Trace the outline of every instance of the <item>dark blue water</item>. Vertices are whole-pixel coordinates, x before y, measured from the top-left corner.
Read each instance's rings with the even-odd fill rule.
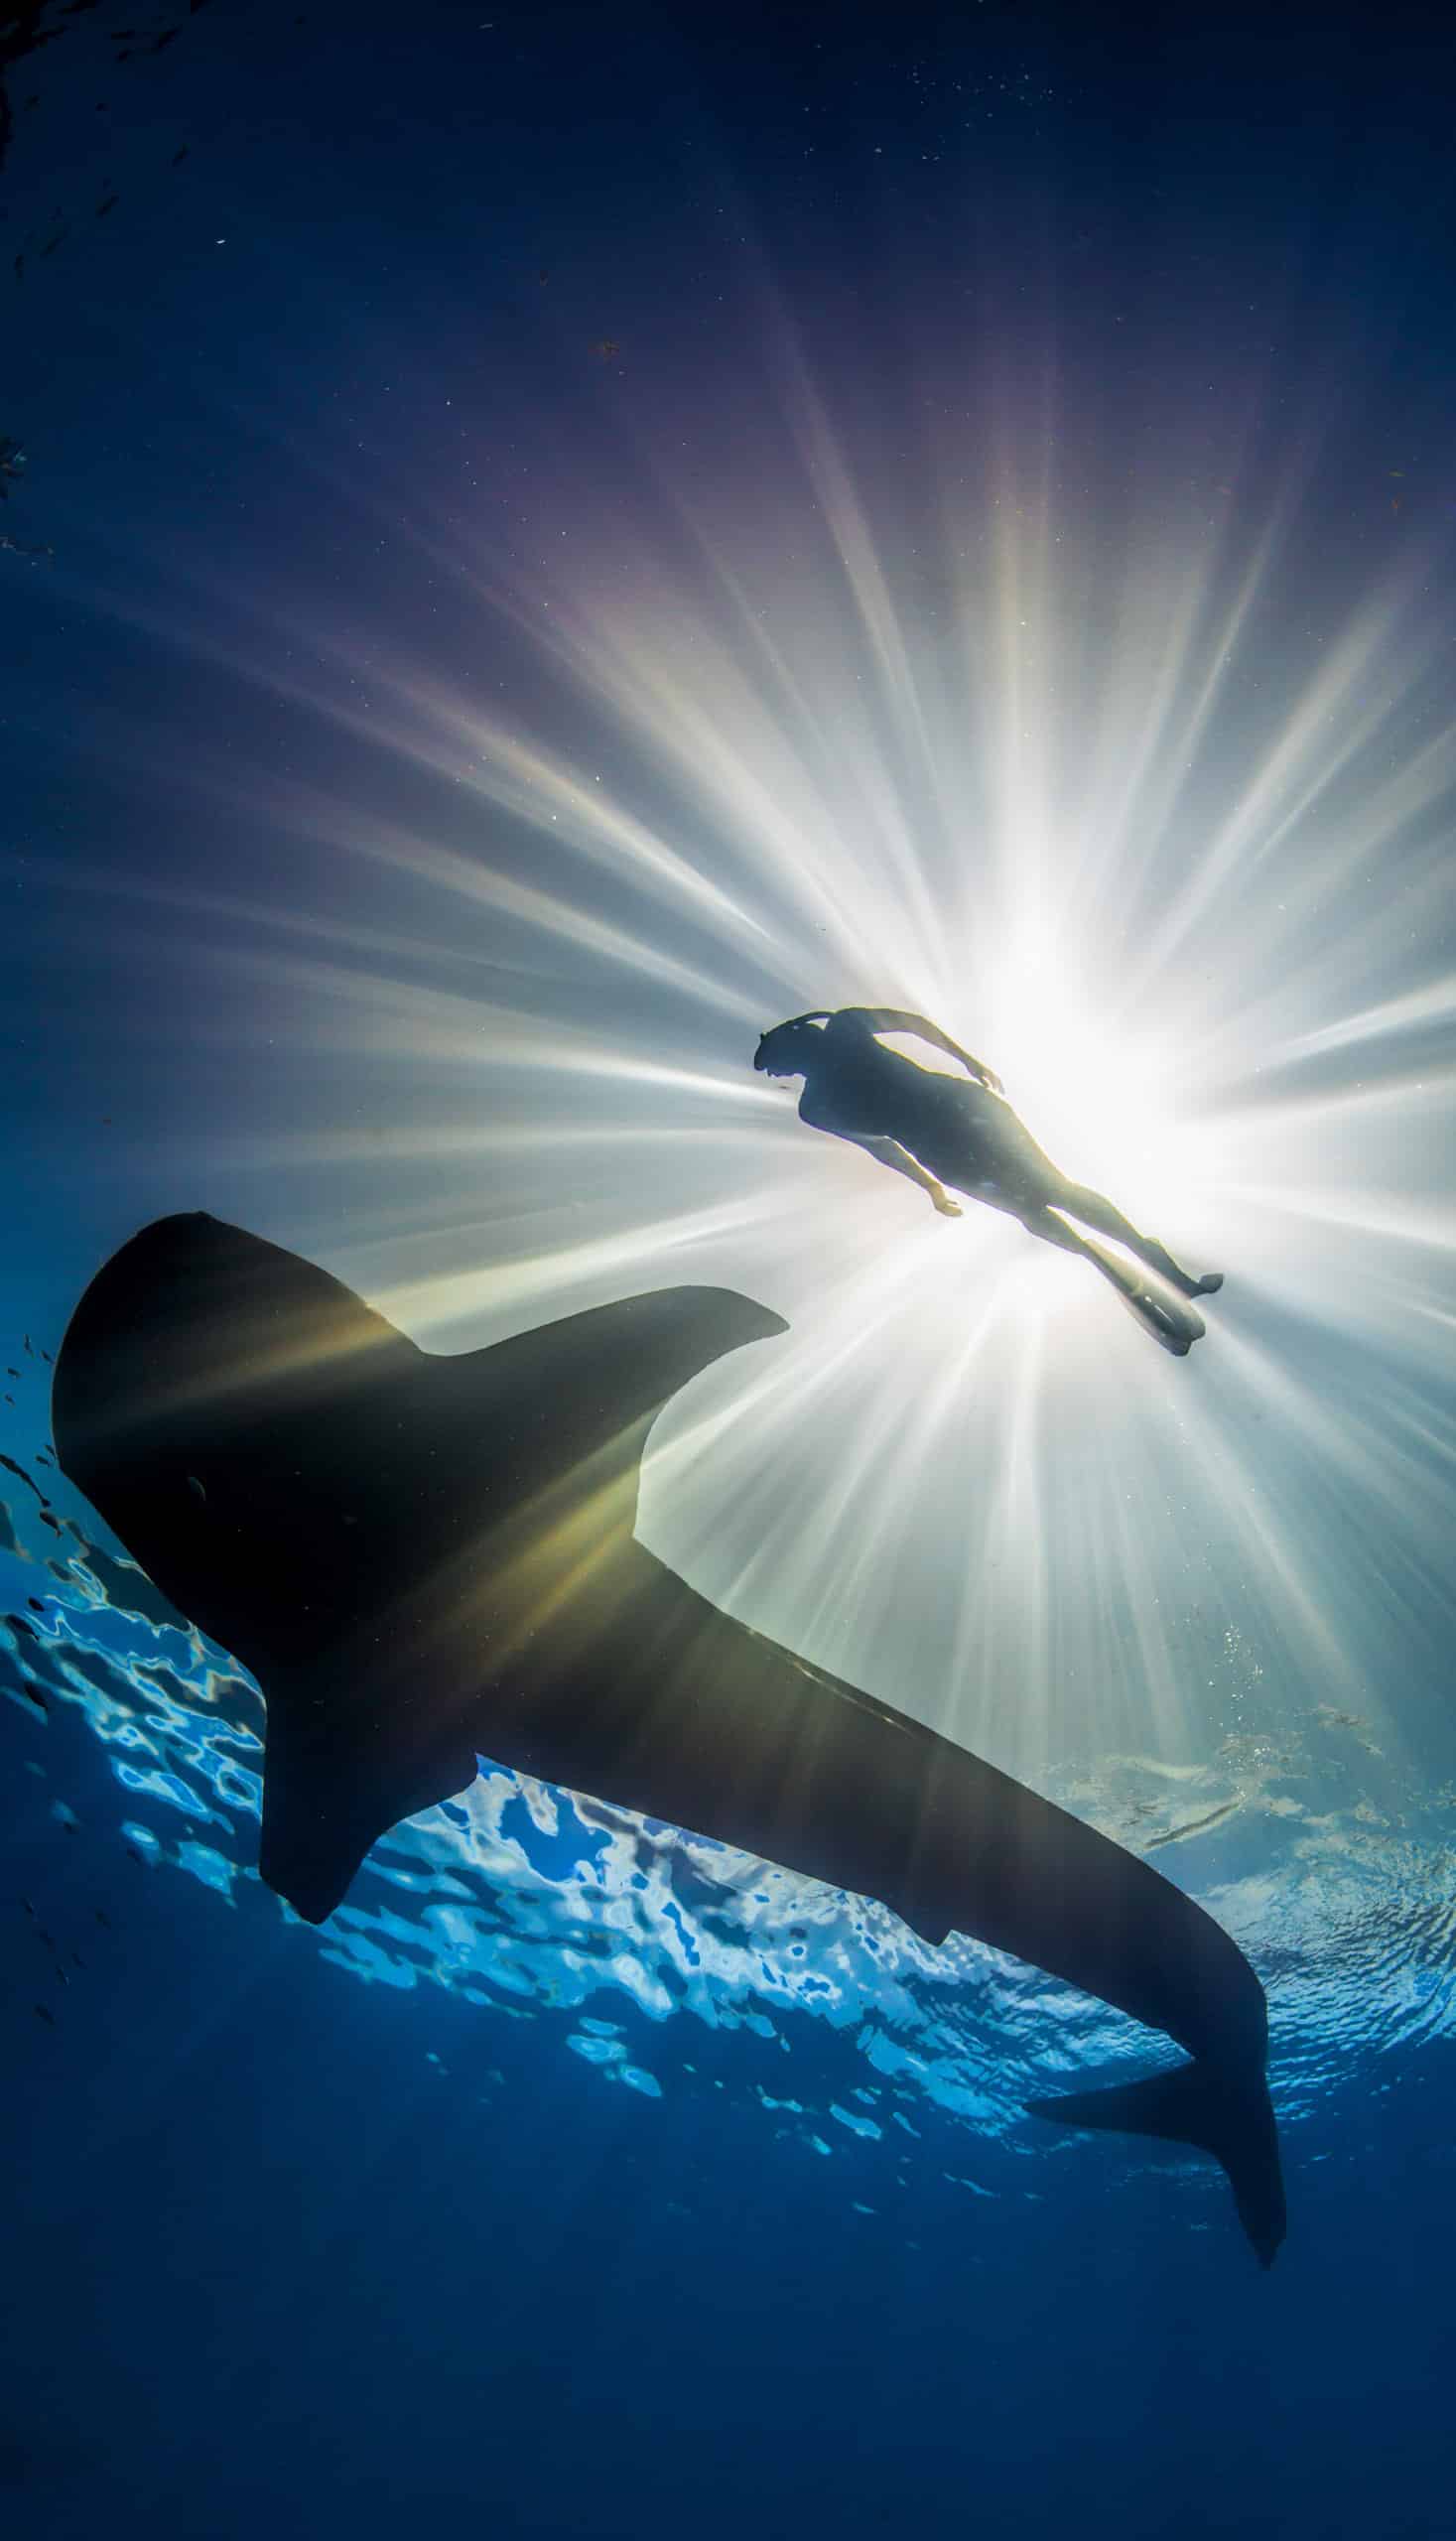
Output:
[[[1456,74],[1428,7],[1195,11],[1096,0],[960,7],[336,1],[136,14],[104,0],[7,21],[0,282],[0,2532],[21,2541],[383,2541],[427,2531],[736,2541],[1441,2541],[1450,2531],[1456,1891],[1451,1523],[1456,1455],[1456,912],[1451,893],[1456,499]],[[258,1883],[259,1692],[177,1620],[50,1463],[47,1360],[97,1266],[150,1218],[203,1208],[325,1264],[428,1348],[447,1352],[677,1279],[735,1286],[786,1317],[789,1336],[700,1380],[662,1420],[643,1481],[641,1539],[727,1610],[1014,1772],[1185,1885],[1235,1937],[1266,1987],[1290,2232],[1263,2275],[1211,2164],[1035,2124],[1024,2101],[1163,2050],[1104,2007],[964,1940],[931,1951],[879,1909],[498,1771],[391,1835],[318,1932]],[[1157,1352],[1091,1273],[976,1207],[955,1227],[753,1076],[757,1034],[804,1008],[883,1001],[932,1014],[997,1069],[1040,1141],[1226,1283],[1187,1362]]]
[[[257,1704],[182,1634],[101,1604],[76,1538],[49,1538],[22,1502],[4,1585],[41,1638],[7,1634],[4,2172],[24,2193],[12,2214],[5,2427],[15,2530],[236,2533],[331,2518],[382,2537],[405,2515],[488,2515],[511,2531],[636,2534],[675,2514],[704,2531],[1053,2530],[1072,2519],[1124,2533],[1431,2533],[1448,2439],[1435,2395],[1450,2350],[1439,2254],[1454,2173],[1445,2117],[1452,2085],[1449,1857],[1401,1844],[1270,1904],[1273,2085],[1285,2128],[1291,2238],[1271,2276],[1259,2276],[1212,2167],[1036,2128],[1015,2105],[1050,2050],[1095,2064],[1126,2025],[969,1944],[930,1953],[875,1911],[493,1775],[382,1845],[346,1907],[319,1934],[297,1923],[253,1875]]]

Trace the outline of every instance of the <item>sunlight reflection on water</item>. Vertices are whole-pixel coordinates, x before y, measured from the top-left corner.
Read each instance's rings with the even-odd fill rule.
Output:
[[[639,2027],[682,2018],[782,2043],[805,2021],[829,2026],[859,2057],[861,2085],[820,2107],[754,2090],[767,2115],[788,2108],[825,2153],[850,2135],[869,2144],[931,2103],[967,2122],[968,2152],[1055,2155],[1065,2140],[1025,2125],[1021,2102],[1037,2088],[1124,2059],[1144,2066],[1163,2044],[1110,2010],[997,1953],[955,1937],[936,1951],[878,1907],[590,1799],[552,1790],[486,1763],[469,1792],[403,1824],[376,1847],[350,1896],[311,1944],[355,1981],[400,1989],[436,1985],[476,2006],[559,2022],[566,2047],[606,2081],[660,2097],[673,2053],[653,2073]],[[1360,1721],[1330,1712],[1293,1739],[1227,1738],[1206,1760],[1179,1765],[1128,1755],[1062,1782],[1050,1795],[1179,1877],[1236,1936],[1269,1989],[1274,2098],[1286,2123],[1310,2118],[1353,2064],[1449,2037],[1456,2026],[1456,1860],[1448,1843],[1450,1793],[1393,1817],[1362,1797]],[[74,1705],[106,1750],[119,1793],[118,1831],[144,1859],[231,1900],[239,1880],[255,1880],[263,1710],[257,1687],[197,1634],[169,1624],[143,1575],[103,1555],[104,1586],[79,1527],[65,1562],[48,1553],[21,1510],[15,1551],[0,1554],[13,1615],[0,1629],[6,1690],[23,1709]]]

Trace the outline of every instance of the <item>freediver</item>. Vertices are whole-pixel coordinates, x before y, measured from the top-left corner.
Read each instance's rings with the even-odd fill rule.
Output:
[[[800,1014],[763,1033],[754,1057],[755,1070],[777,1078],[804,1077],[798,1115],[807,1125],[848,1140],[926,1191],[938,1213],[953,1217],[964,1214],[946,1185],[1017,1219],[1030,1234],[1093,1263],[1153,1337],[1173,1355],[1184,1356],[1206,1327],[1191,1305],[1177,1303],[1141,1277],[1133,1265],[1093,1239],[1101,1235],[1125,1248],[1184,1300],[1219,1290],[1224,1274],[1193,1275],[1163,1246],[1140,1232],[1102,1194],[1065,1176],[1036,1144],[1007,1101],[999,1078],[922,1015],[887,1008],[849,1007]],[[882,1045],[881,1033],[912,1034],[961,1064],[965,1078],[934,1071]]]

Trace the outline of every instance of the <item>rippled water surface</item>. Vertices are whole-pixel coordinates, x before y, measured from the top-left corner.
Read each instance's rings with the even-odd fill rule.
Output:
[[[255,1871],[263,1715],[257,1688],[169,1609],[45,1461],[14,1456],[0,1564],[12,1786],[11,2008],[50,2065],[48,2144],[21,2157],[48,2200],[29,2236],[47,2319],[13,2460],[39,2535],[77,2533],[123,2463],[122,2528],[182,2532],[231,2459],[204,2529],[240,2541],[257,2516],[346,2510],[360,2533],[392,2529],[383,2501],[402,2480],[437,2513],[492,2484],[516,2529],[636,2534],[654,2493],[726,2538],[771,2493],[774,2530],[875,2530],[902,2511],[939,2529],[966,2479],[970,2391],[990,2410],[971,2451],[991,2529],[1013,2528],[1033,2474],[1037,2516],[1064,2513],[1090,2461],[1125,2531],[1161,2535],[1189,2443],[1235,2372],[1283,2391],[1283,2432],[1263,2423],[1208,2473],[1203,2530],[1343,2531],[1348,2502],[1310,2498],[1298,2455],[1336,2446],[1367,2399],[1374,2332],[1396,2377],[1427,2369],[1425,2251],[1403,2241],[1394,2314],[1390,2236],[1437,2229],[1413,2203],[1446,2196],[1456,1890],[1448,1791],[1394,1791],[1360,1717],[1316,1704],[1288,1735],[1232,1734],[1200,1765],[1125,1756],[1055,1783],[1052,1795],[1183,1881],[1235,1935],[1267,1984],[1291,2233],[1272,2278],[1257,2276],[1220,2176],[1194,2159],[1036,2126],[1021,2103],[1059,2078],[1161,2060],[1162,2042],[1027,1968],[959,1939],[933,1951],[883,1912],[689,1836],[483,1765],[474,1787],[376,1845],[345,1906],[316,1932],[260,1888]],[[1439,2470],[1434,2434],[1406,2451],[1398,2506],[1358,2450],[1365,2529],[1414,2536]],[[854,2382],[915,2437],[860,2481],[842,2445]],[[507,2459],[487,2478],[468,2445],[470,2424]],[[78,2410],[75,2353],[101,2377]]]
[[[690,2064],[696,2025],[787,2039],[817,2022],[851,2037],[860,2070],[850,2108],[755,2092],[769,2114],[828,2156],[843,2129],[876,2142],[933,2103],[966,2117],[965,2167],[999,2195],[1032,2194],[1031,2180],[1079,2158],[1064,2139],[1023,2119],[1020,2103],[1052,2073],[1147,2060],[1155,2042],[1113,2011],[959,1936],[931,1949],[886,1911],[629,1813],[483,1763],[469,1794],[419,1815],[376,1846],[348,1901],[317,1936],[275,1902],[296,1942],[362,1984],[447,1989],[472,2004],[533,2017],[608,2080],[654,2097]],[[1230,1736],[1202,1767],[1112,1757],[1095,1777],[1065,1775],[1047,1793],[1130,1848],[1150,1853],[1220,1919],[1260,1971],[1270,1992],[1273,2092],[1292,2150],[1351,2072],[1450,2035],[1456,2012],[1456,1790],[1366,1797],[1375,1749],[1360,1718],[1321,1704],[1286,1737]],[[100,1550],[65,1482],[38,1466],[50,1509],[33,1493],[8,1511],[6,1691],[38,1719],[67,1714],[104,1753],[114,1800],[110,1835],[169,1882],[199,1881],[226,1900],[256,1875],[264,1708],[256,1686],[170,1608],[130,1560]],[[1203,2207],[1216,2183],[1192,2178],[1185,2194]],[[1016,2186],[1003,2156],[1010,2150],[1028,2165]]]

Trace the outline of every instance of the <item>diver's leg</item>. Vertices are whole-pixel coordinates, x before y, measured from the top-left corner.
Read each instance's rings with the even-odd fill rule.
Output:
[[[1194,1340],[1203,1336],[1207,1327],[1190,1306],[1176,1304],[1149,1288],[1131,1265],[1080,1233],[1051,1207],[1045,1206],[1015,1213],[1030,1234],[1090,1261],[1118,1291],[1124,1302],[1160,1345],[1175,1355],[1185,1356]]]
[[[1124,1245],[1185,1296],[1215,1293],[1223,1284],[1223,1273],[1214,1271],[1199,1278],[1180,1266],[1161,1244],[1138,1231],[1108,1199],[1089,1187],[1064,1181],[1048,1205]]]

